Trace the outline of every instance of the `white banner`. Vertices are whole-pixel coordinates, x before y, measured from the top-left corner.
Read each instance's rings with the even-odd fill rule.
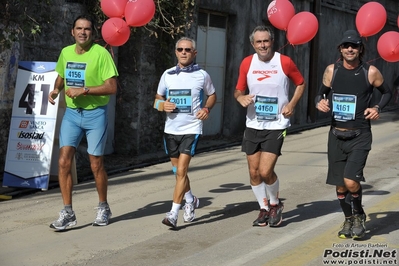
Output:
[[[54,106],[48,102],[49,91],[53,90],[54,83],[58,75],[55,71],[55,62],[20,61],[19,64],[12,113],[5,167],[3,182],[3,186],[15,187],[34,188],[47,190],[50,176],[50,170],[58,108],[58,100]]]

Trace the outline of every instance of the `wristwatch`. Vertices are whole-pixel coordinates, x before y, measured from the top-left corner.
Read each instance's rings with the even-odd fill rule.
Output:
[[[89,93],[90,89],[86,87],[84,87],[84,91],[83,95],[85,96]]]
[[[377,105],[376,104],[373,108],[377,109],[377,112],[380,113],[381,111],[380,107]]]
[[[210,113],[210,108],[208,107],[204,107],[201,109],[206,109],[208,114]]]

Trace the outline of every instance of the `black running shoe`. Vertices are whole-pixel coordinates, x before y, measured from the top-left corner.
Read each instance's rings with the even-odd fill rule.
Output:
[[[253,226],[266,226],[268,224],[269,216],[269,211],[268,211],[264,209],[260,209],[260,211],[257,219],[253,222]]]
[[[353,217],[349,217],[351,218],[345,218],[345,220],[341,226],[341,229],[338,233],[338,237],[344,239],[352,238],[352,233]]]
[[[279,201],[279,204],[275,205],[270,205],[269,216],[269,226],[272,227],[276,227],[280,225],[282,221],[282,212],[284,208],[283,202]]]
[[[364,213],[362,214],[355,214],[353,217],[352,236],[353,239],[358,239],[364,237],[366,231],[365,224],[366,218],[366,214]]]

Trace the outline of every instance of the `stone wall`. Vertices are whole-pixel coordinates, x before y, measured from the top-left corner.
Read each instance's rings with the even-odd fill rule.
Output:
[[[11,122],[11,117],[13,100],[14,96],[15,84],[17,73],[19,54],[19,43],[14,43],[11,48],[4,51],[0,52],[0,126],[0,172],[2,172],[4,168],[5,163],[5,159],[7,148],[8,139],[9,131],[9,126]]]
[[[74,19],[80,14],[85,12],[85,8],[82,4],[76,3],[67,3],[63,0],[52,0],[53,6],[48,6],[42,1],[31,1],[28,8],[41,12],[46,13],[46,18],[49,23],[42,23],[41,36],[37,38],[27,34],[20,37],[20,41],[13,43],[11,49],[2,49],[0,46],[0,125],[2,125],[0,129],[0,173],[4,172],[5,161],[11,117],[14,94],[18,65],[18,61],[57,61],[60,52],[63,47],[74,42],[74,40],[70,33]],[[84,160],[77,160],[84,163],[87,159],[81,152],[77,155]],[[16,25],[16,27],[24,27],[21,25]],[[3,175],[0,175],[1,180]]]
[[[115,125],[115,153],[133,156],[156,151],[161,148],[161,139],[163,128],[164,115],[152,108],[160,76],[165,68],[172,67],[173,59],[170,55],[165,54],[159,39],[152,36],[148,37],[148,32],[138,29],[126,45],[119,48],[119,85],[117,97]],[[170,38],[169,36],[163,36],[163,42]],[[168,49],[173,52],[173,48],[171,45]]]

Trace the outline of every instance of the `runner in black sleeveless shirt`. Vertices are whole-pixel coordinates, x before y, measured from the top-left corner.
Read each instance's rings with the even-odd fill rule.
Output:
[[[344,34],[338,48],[341,60],[334,64],[329,65],[325,70],[321,86],[315,100],[316,108],[323,113],[331,111],[332,117],[328,141],[328,172],[326,184],[336,185],[336,191],[339,202],[345,216],[345,220],[338,234],[339,238],[362,238],[366,231],[365,225],[366,215],[362,207],[362,187],[360,182],[365,181],[363,171],[371,147],[372,139],[370,120],[379,119],[380,110],[386,106],[391,98],[391,92],[382,75],[377,68],[361,61],[365,51],[361,38],[355,30],[348,30]],[[377,106],[370,106],[374,88],[378,89],[383,94]]]

